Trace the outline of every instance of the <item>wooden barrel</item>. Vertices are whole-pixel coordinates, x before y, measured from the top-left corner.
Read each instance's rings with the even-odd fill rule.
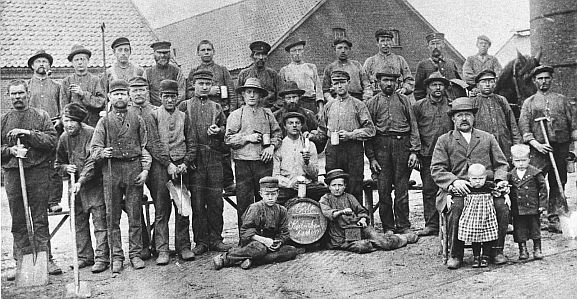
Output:
[[[290,200],[287,208],[288,212],[288,227],[291,240],[298,244],[305,245],[311,244],[321,239],[327,228],[327,221],[322,212],[318,202],[308,198],[297,198],[299,199]]]

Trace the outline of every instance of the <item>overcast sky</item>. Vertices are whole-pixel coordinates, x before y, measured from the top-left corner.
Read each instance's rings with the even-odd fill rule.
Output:
[[[475,46],[476,36],[484,34],[490,37],[493,41],[493,45],[489,52],[494,54],[511,36],[515,31],[529,28],[529,0],[408,0],[436,29],[446,34],[446,38],[465,56],[474,55],[477,50]],[[239,2],[239,0],[213,0],[209,1],[191,0],[176,0],[168,1],[146,0],[132,0],[148,20],[153,28],[157,28],[191,16],[215,9],[232,3]],[[368,3],[376,0],[364,0]]]

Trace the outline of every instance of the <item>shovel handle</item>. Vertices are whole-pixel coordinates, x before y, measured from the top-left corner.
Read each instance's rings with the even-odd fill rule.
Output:
[[[20,178],[21,191],[23,200],[23,204],[28,235],[29,241],[33,251],[34,255],[34,263],[36,262],[37,252],[35,241],[34,231],[29,205],[26,186],[24,167],[22,158],[18,157],[19,172]],[[20,139],[19,137],[17,140],[17,146],[22,146]]]
[[[563,207],[565,212],[568,212],[568,209],[566,197],[564,192],[564,188],[562,183],[561,180],[557,165],[555,161],[554,156],[552,152],[549,152],[548,155],[554,171],[554,173],[559,191],[560,194],[563,200]],[[544,119],[540,119],[539,121],[543,136],[544,136],[544,140],[547,145],[551,145],[550,144],[546,130],[545,121]]]
[[[69,205],[70,225],[72,248],[72,250],[74,275],[75,291],[77,295],[80,287],[79,275],[78,260],[76,240],[76,231],[75,224],[76,226],[75,211],[75,192],[69,192]],[[70,183],[73,188],[75,184],[75,173],[69,173],[70,177]]]

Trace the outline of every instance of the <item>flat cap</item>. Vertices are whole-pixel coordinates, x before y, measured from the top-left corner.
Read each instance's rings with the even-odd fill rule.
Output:
[[[109,85],[109,92],[111,93],[115,91],[122,91],[120,90],[128,91],[128,86],[129,88],[128,82],[122,79],[115,79],[117,80],[112,80]]]
[[[129,45],[130,47],[130,41],[125,37],[119,37],[112,42],[111,47],[113,49],[114,49],[119,46],[125,45]]]
[[[482,80],[485,79],[494,79],[496,78],[496,74],[493,70],[487,69],[480,71],[475,78],[475,82],[477,83]]]
[[[135,76],[129,80],[129,86],[132,87],[144,86],[148,86],[148,80],[141,76]]]
[[[276,190],[279,188],[278,185],[278,179],[274,177],[270,176],[265,176],[259,180],[260,189],[262,190],[265,189],[272,190]]]
[[[378,29],[375,33],[375,38],[378,39],[379,37],[383,37],[394,38],[394,36],[392,32],[388,30],[382,29]]]
[[[283,119],[283,123],[285,123],[287,119],[292,118],[296,118],[300,119],[301,123],[304,123],[305,121],[305,116],[302,114],[298,112],[291,111],[286,114]]]
[[[334,169],[326,173],[324,182],[328,185],[335,179],[340,178],[344,178],[347,182],[349,178],[349,174],[344,171],[345,170],[339,169]]]
[[[539,65],[541,66],[537,66],[531,73],[531,77],[535,77],[537,75],[541,73],[546,72],[550,73],[552,75],[554,72],[554,68],[550,66],[546,65]]]
[[[293,37],[287,41],[288,43],[286,47],[285,45],[285,51],[289,53],[290,49],[298,45],[306,45],[306,40],[296,37]]]
[[[486,41],[490,46],[492,43],[492,42],[486,35],[480,35],[477,37],[477,41],[478,40]]]
[[[75,102],[74,102],[67,104],[64,108],[64,116],[78,122],[82,122],[86,117],[88,114],[87,110],[80,104]]]
[[[451,109],[447,113],[450,117],[457,112],[468,111],[472,112],[474,114],[477,112],[478,108],[475,108],[472,99],[468,97],[459,97],[453,101],[451,105]]]
[[[169,52],[171,47],[171,43],[167,41],[159,41],[154,43],[150,46],[154,51],[163,52]]]
[[[165,79],[160,82],[160,93],[167,93],[174,94],[178,94],[178,82],[174,80]]]
[[[271,46],[267,43],[263,41],[254,41],[256,42],[252,42],[249,46],[250,50],[254,53],[259,53],[268,54],[271,49]]]
[[[383,69],[378,71],[375,75],[376,79],[379,80],[380,80],[381,77],[391,77],[396,79],[397,78],[401,77],[401,74],[393,69],[389,67],[387,67]]]
[[[345,80],[349,81],[350,80],[350,76],[348,72],[340,70],[336,70],[331,73],[331,80]]]
[[[49,62],[50,65],[52,65],[53,61],[53,57],[44,50],[42,49],[40,50],[39,50],[32,56],[28,59],[28,65],[31,69],[32,67],[32,65],[36,59],[42,57],[46,58]]]
[[[199,69],[195,71],[190,73],[188,78],[190,82],[194,82],[195,80],[200,79],[213,80],[214,74],[213,76],[213,72],[207,69]]]
[[[333,46],[335,46],[342,43],[346,43],[350,48],[351,46],[352,48],[353,44],[350,40],[345,37],[338,37],[340,38],[336,38],[333,42]]]
[[[90,51],[83,46],[81,45],[73,45],[73,46],[70,53],[67,58],[71,63],[75,55],[80,54],[87,54],[89,59],[91,56],[91,51]]]
[[[437,32],[435,33],[431,33],[426,36],[426,39],[427,43],[428,43],[433,40],[444,40],[445,36],[444,33],[441,33]]]

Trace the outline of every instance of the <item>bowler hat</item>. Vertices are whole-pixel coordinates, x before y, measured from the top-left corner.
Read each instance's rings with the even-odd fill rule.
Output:
[[[130,41],[125,37],[119,37],[112,42],[111,47],[113,49],[114,49],[119,46],[124,45],[129,45],[130,47]]]
[[[245,82],[243,86],[238,87],[236,90],[237,93],[240,93],[244,90],[248,88],[252,88],[257,90],[261,92],[261,96],[265,98],[268,94],[268,91],[262,87],[260,80],[257,78],[248,78]]]
[[[262,190],[266,189],[267,190],[278,190],[278,179],[274,177],[270,176],[265,176],[259,180],[260,189]]]
[[[350,40],[345,37],[337,37],[333,42],[333,46],[335,46],[342,43],[346,43],[350,48],[351,46],[352,48],[353,44]]]
[[[431,33],[426,36],[426,39],[427,43],[428,43],[433,40],[440,39],[440,40],[444,40],[444,33],[441,33],[437,32],[435,33]]]
[[[306,40],[304,40],[300,38],[292,38],[287,41],[289,45],[285,46],[285,51],[288,52],[290,51],[290,49],[298,45],[306,45]]]
[[[252,42],[249,46],[250,50],[254,53],[259,53],[268,54],[271,49],[271,46],[267,43],[263,41],[254,41],[256,42]]]
[[[345,80],[349,81],[350,80],[350,76],[348,73],[348,72],[340,70],[336,70],[331,73],[331,80]]]
[[[165,79],[160,82],[160,93],[177,94],[178,94],[178,82],[174,80]]]
[[[379,37],[383,37],[394,38],[394,36],[392,32],[388,30],[382,29],[378,29],[375,33],[375,38],[378,39]]]
[[[550,66],[546,65],[539,65],[541,66],[537,66],[531,73],[531,77],[534,77],[540,73],[547,72],[551,74],[551,76],[554,72],[554,68]]]
[[[71,62],[75,55],[82,53],[88,55],[88,58],[90,58],[92,53],[90,53],[92,52],[84,47],[85,46],[79,45],[74,45],[71,50],[70,54],[68,55],[67,59]]]
[[[52,65],[53,61],[53,57],[49,54],[45,52],[46,51],[42,49],[40,50],[39,50],[32,56],[28,59],[28,65],[31,69],[32,67],[32,65],[37,58],[42,57],[48,59],[50,65]]]
[[[437,71],[438,72],[433,72],[429,77],[424,80],[425,87],[426,86],[427,86],[432,82],[438,81],[443,83],[446,87],[449,86],[450,82],[450,81],[445,78],[441,73]]]
[[[330,185],[331,181],[338,178],[344,178],[347,182],[349,178],[349,174],[344,171],[345,170],[339,169],[334,169],[326,173],[324,182],[328,185]]]
[[[170,52],[171,44],[170,42],[166,41],[159,41],[150,45],[151,48],[156,52]]]
[[[86,117],[88,114],[87,110],[80,104],[75,102],[74,102],[67,104],[64,108],[64,116],[78,122],[82,122]]]
[[[199,69],[195,71],[190,73],[188,78],[190,82],[194,82],[195,80],[200,79],[213,80],[213,72],[207,69]]]
[[[136,76],[132,78],[128,81],[130,87],[147,86],[148,86],[148,80],[141,76]]]
[[[305,116],[302,114],[298,112],[291,111],[286,114],[283,119],[283,123],[285,123],[287,119],[292,118],[299,118],[302,124],[303,123],[305,122]]]
[[[111,93],[115,91],[122,91],[120,90],[128,91],[128,86],[129,88],[128,82],[122,79],[115,79],[117,80],[112,80],[109,85],[109,92]]]
[[[283,97],[288,94],[296,94],[300,96],[304,94],[305,92],[304,90],[300,89],[295,81],[287,81],[283,86],[281,91],[277,94],[281,97]]]
[[[491,45],[492,43],[490,39],[485,35],[479,35],[477,38],[477,40],[481,40],[485,41]]]
[[[468,97],[459,97],[453,101],[451,105],[451,109],[447,113],[450,117],[457,112],[468,111],[472,112],[474,114],[477,112],[478,108],[474,107],[472,99]]]

